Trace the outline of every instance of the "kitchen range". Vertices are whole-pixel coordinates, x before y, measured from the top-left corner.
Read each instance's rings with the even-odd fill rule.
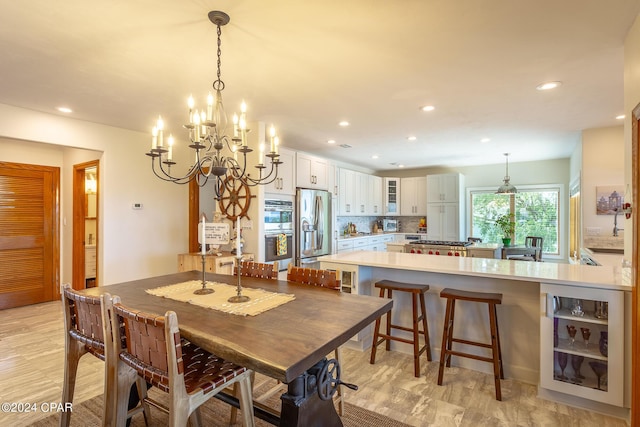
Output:
[[[415,240],[404,245],[404,252],[407,253],[426,254],[433,255],[450,256],[467,257],[467,247],[473,244],[471,242],[463,241],[450,241],[428,240]]]

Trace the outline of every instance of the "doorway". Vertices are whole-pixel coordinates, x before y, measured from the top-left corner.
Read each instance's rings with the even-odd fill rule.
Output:
[[[59,220],[60,169],[56,167],[14,163],[0,162],[0,267],[0,309],[5,309],[54,300],[59,298],[60,259],[59,254],[60,231]]]
[[[72,287],[78,290],[98,286],[98,274],[99,210],[99,160],[74,165],[73,180],[73,246]]]

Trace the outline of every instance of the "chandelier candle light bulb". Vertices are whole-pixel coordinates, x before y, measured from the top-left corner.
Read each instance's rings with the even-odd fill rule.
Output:
[[[157,127],[158,137],[158,141],[157,146],[161,148],[163,147],[163,130],[164,126],[162,118],[159,116],[156,127]]]
[[[157,148],[157,141],[158,131],[156,126],[155,125],[152,129],[152,150]]]
[[[172,153],[174,141],[172,134],[171,133],[168,139],[168,148],[167,159],[170,163],[172,160]]]
[[[193,110],[195,103],[192,95],[190,95],[188,99],[189,117],[189,123],[192,124],[193,124]]]

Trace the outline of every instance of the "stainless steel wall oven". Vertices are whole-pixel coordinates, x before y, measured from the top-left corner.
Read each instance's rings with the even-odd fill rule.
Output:
[[[292,200],[270,199],[265,199],[264,215],[265,249],[264,258],[265,262],[279,261],[279,271],[286,270],[293,257],[293,216],[294,208]],[[279,243],[281,239],[285,239],[286,243],[284,248]]]

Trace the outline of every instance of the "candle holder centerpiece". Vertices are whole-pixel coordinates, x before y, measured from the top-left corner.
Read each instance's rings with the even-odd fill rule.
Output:
[[[240,226],[241,217],[238,215],[236,223],[236,256],[237,260],[236,277],[237,278],[236,285],[236,295],[229,298],[227,302],[234,303],[240,303],[250,301],[250,296],[242,295],[241,276],[241,264],[242,260],[241,239],[241,224]]]
[[[202,284],[202,288],[195,290],[193,294],[200,295],[204,295],[209,294],[215,292],[213,289],[205,287],[207,283],[205,275],[206,271],[206,246],[207,248],[206,239],[206,216],[202,215],[201,219],[200,230],[201,251],[202,269],[202,278],[201,282]]]
[[[206,281],[205,272],[206,254],[202,252],[201,256],[202,260],[202,278],[201,282],[203,287],[194,291],[194,294],[199,295],[203,295],[210,294],[215,292],[214,289],[205,287],[207,283]]]

